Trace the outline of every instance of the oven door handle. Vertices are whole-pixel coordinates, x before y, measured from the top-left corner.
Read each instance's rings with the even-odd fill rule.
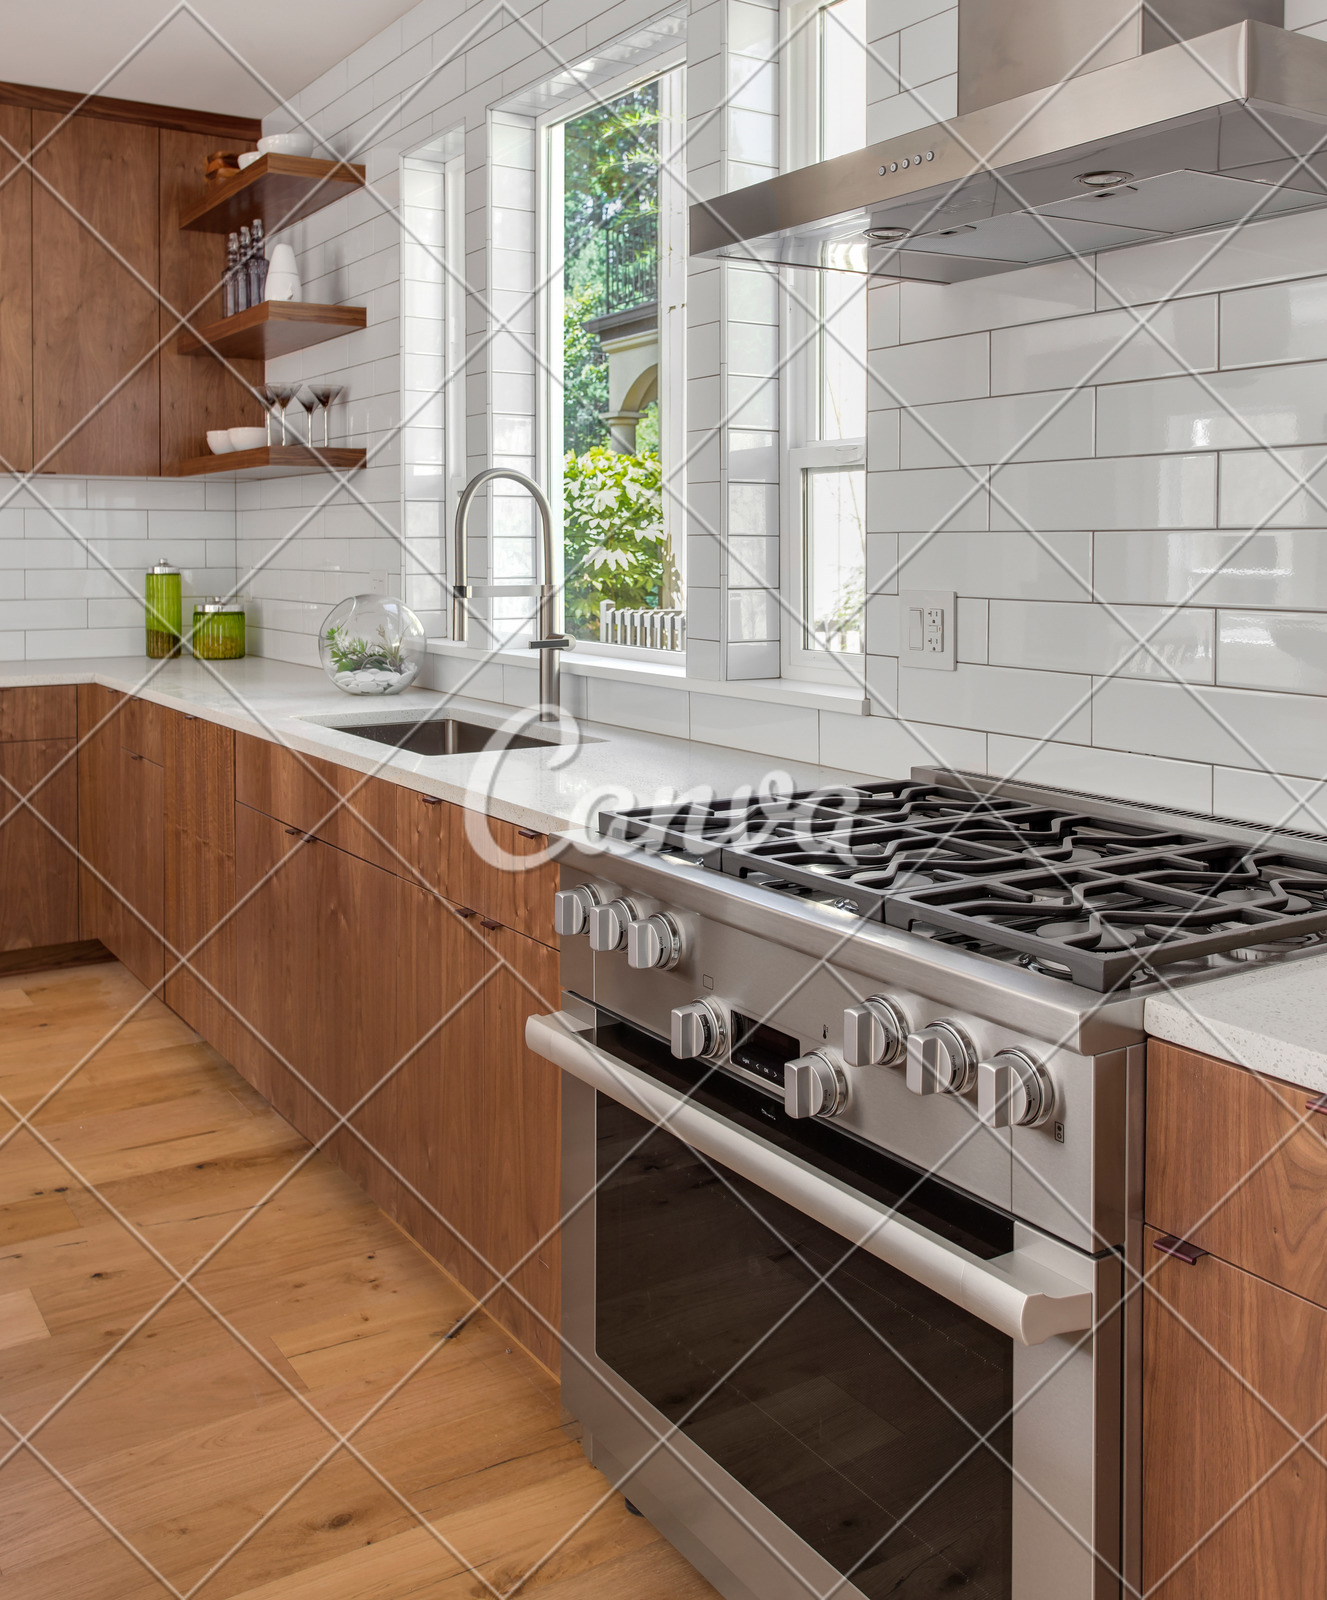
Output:
[[[566,1012],[528,1017],[525,1042],[532,1051],[680,1139],[684,1144],[726,1167],[1024,1345],[1037,1345],[1054,1336],[1087,1330],[1093,1326],[1093,1293],[1020,1250],[987,1261],[894,1212],[655,1080],[598,1047],[583,1035],[589,1024]]]

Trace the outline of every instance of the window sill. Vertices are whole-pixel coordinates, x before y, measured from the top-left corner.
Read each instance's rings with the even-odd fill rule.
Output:
[[[582,654],[572,651],[562,654],[563,674],[678,689],[684,692],[835,711],[851,715],[869,715],[869,704],[854,685],[843,687],[791,679],[719,680],[688,678],[683,664],[644,662],[639,659],[618,660],[603,654]],[[535,670],[531,652],[522,648],[495,651],[489,659],[497,665]],[[482,652],[444,640],[429,640],[427,650],[431,654],[474,661]]]

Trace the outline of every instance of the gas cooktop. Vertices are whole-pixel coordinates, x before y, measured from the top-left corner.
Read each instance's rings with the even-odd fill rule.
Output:
[[[914,772],[912,779],[784,794],[601,812],[597,830],[775,893],[824,904],[928,938],[1105,992],[1221,961],[1275,958],[1327,942],[1327,849],[1249,828],[1236,830],[1180,825],[1163,814],[1102,802],[1102,811],[1044,802],[1045,792]]]

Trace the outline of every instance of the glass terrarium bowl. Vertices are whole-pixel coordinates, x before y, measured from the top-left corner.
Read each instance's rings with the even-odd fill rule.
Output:
[[[425,654],[426,633],[418,617],[399,599],[374,595],[358,595],[341,601],[324,619],[319,634],[319,653],[325,671],[336,687],[352,695],[391,695],[407,689],[420,673]]]

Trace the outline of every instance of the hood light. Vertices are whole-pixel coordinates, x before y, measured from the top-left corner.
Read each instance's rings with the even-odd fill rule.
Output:
[[[1076,182],[1092,190],[1107,190],[1131,181],[1135,175],[1130,172],[1119,170],[1100,170],[1082,173],[1076,176]]]
[[[865,230],[865,237],[875,243],[884,244],[897,242],[910,236],[910,230],[899,227],[879,227]]]

